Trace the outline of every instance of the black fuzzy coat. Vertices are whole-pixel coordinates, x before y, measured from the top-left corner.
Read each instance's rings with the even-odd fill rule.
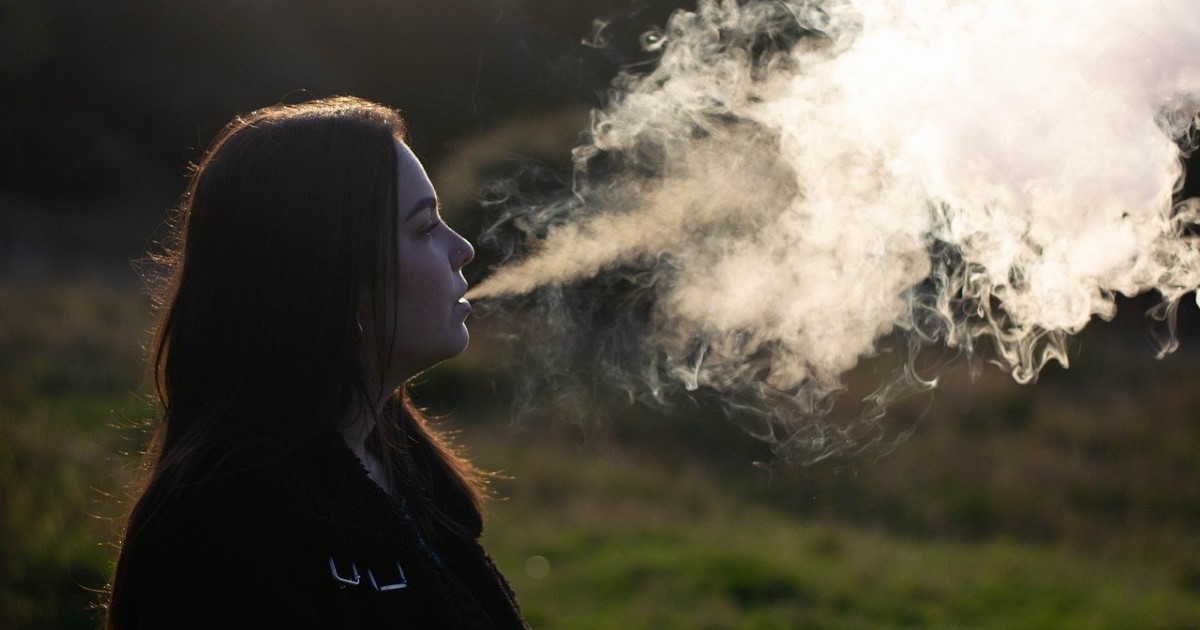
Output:
[[[136,628],[525,628],[511,589],[475,539],[465,540],[444,532],[435,546],[428,544],[402,506],[371,481],[361,463],[335,432],[327,438],[269,464],[186,489],[150,518],[137,549],[125,548],[130,579],[127,595]],[[477,515],[467,514],[464,519],[477,538],[480,527]]]

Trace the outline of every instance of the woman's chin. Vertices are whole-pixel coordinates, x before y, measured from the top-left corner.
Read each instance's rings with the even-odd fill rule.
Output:
[[[469,331],[464,323],[461,328],[461,335],[459,341],[453,354],[450,358],[457,356],[465,351],[469,345],[470,339]]]
[[[465,323],[459,323],[456,327],[437,340],[437,344],[407,344],[402,348],[397,348],[392,356],[392,369],[399,373],[406,375],[410,378],[433,367],[442,362],[453,358],[463,353],[468,346],[470,339],[469,332]]]

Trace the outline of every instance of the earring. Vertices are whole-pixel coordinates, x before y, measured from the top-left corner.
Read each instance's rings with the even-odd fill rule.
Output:
[[[363,335],[363,328],[361,322],[360,316],[356,314],[355,322],[357,333],[355,340],[356,342],[361,340]]]

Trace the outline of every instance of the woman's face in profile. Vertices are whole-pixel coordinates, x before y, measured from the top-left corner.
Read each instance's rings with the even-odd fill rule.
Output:
[[[442,221],[435,191],[421,163],[404,143],[397,141],[398,168],[397,205],[399,231],[398,240],[399,261],[396,294],[395,346],[389,361],[391,369],[399,371],[404,379],[460,353],[466,348],[469,338],[465,320],[472,307],[463,298],[468,286],[460,270],[475,256],[471,244]]]

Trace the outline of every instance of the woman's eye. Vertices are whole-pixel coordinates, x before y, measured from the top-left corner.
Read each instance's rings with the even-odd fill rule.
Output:
[[[441,220],[436,220],[421,231],[421,235],[428,235],[432,234],[437,227],[441,224]]]

